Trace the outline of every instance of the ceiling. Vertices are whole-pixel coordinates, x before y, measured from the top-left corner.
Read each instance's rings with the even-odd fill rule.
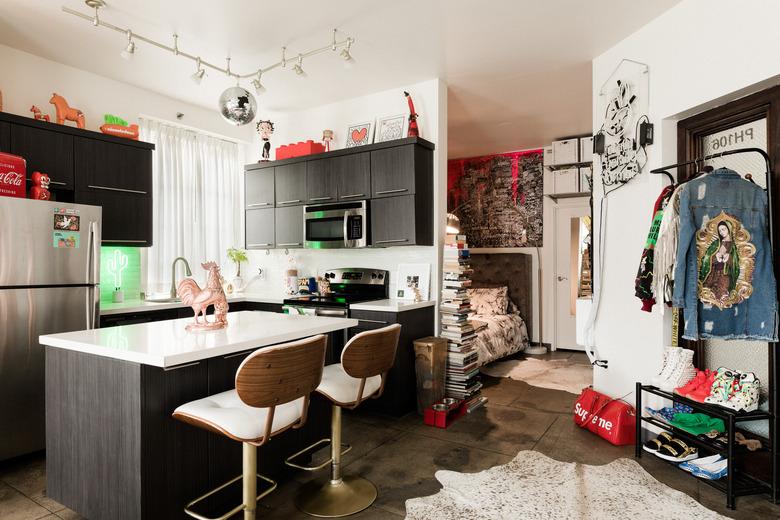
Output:
[[[465,0],[396,0],[392,2],[302,2],[291,9],[291,2],[238,0],[218,2],[207,0],[108,0],[108,6],[100,12],[103,20],[155,39],[172,43],[172,34],[177,32],[181,49],[220,65],[230,55],[232,71],[245,73],[279,60],[281,46],[287,45],[289,56],[329,44],[333,27],[356,38],[353,67],[345,68],[338,56],[327,54],[303,62],[307,77],[299,78],[290,71],[272,71],[262,78],[267,89],[258,102],[271,111],[298,110],[437,77],[448,83],[449,157],[454,158],[540,146],[556,137],[588,132],[591,126],[591,59],[680,1],[627,2],[623,0],[492,0],[484,3]],[[89,13],[82,0],[3,0],[0,4],[0,42],[46,58],[213,109],[221,90],[235,82],[212,70],[200,86],[186,79],[196,69],[193,63],[140,43],[134,59],[129,62],[118,57],[125,43],[123,36],[61,12],[62,5]]]

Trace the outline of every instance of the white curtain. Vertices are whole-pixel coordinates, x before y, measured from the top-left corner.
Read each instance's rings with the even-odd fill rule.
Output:
[[[146,272],[147,288],[153,292],[168,291],[171,285],[171,263],[177,256],[184,256],[189,261],[195,278],[201,281],[205,279],[200,263],[213,260],[222,266],[224,276],[229,279],[233,276],[232,266],[228,265],[226,252],[229,247],[239,247],[243,244],[241,226],[241,190],[243,149],[239,144],[154,120],[140,118],[140,139],[155,144],[153,172],[153,246],[147,251]],[[182,268],[178,267],[178,273],[181,278]]]

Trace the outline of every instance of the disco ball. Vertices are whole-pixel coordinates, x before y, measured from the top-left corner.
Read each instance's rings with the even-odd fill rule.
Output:
[[[250,123],[255,117],[257,110],[257,103],[254,97],[250,92],[239,86],[233,86],[225,90],[221,95],[219,99],[219,106],[220,112],[224,119],[230,123],[238,126]]]

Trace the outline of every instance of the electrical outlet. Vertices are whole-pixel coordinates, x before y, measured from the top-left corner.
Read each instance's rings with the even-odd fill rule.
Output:
[[[261,280],[265,280],[266,278],[266,274],[264,269],[262,268],[258,268],[258,279]]]

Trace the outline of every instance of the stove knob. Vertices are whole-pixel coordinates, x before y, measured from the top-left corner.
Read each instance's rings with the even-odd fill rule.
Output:
[[[377,273],[373,272],[371,275],[372,280],[373,279],[376,279],[377,277]]]
[[[378,277],[380,280],[384,278],[384,274],[383,273],[379,273]]]

